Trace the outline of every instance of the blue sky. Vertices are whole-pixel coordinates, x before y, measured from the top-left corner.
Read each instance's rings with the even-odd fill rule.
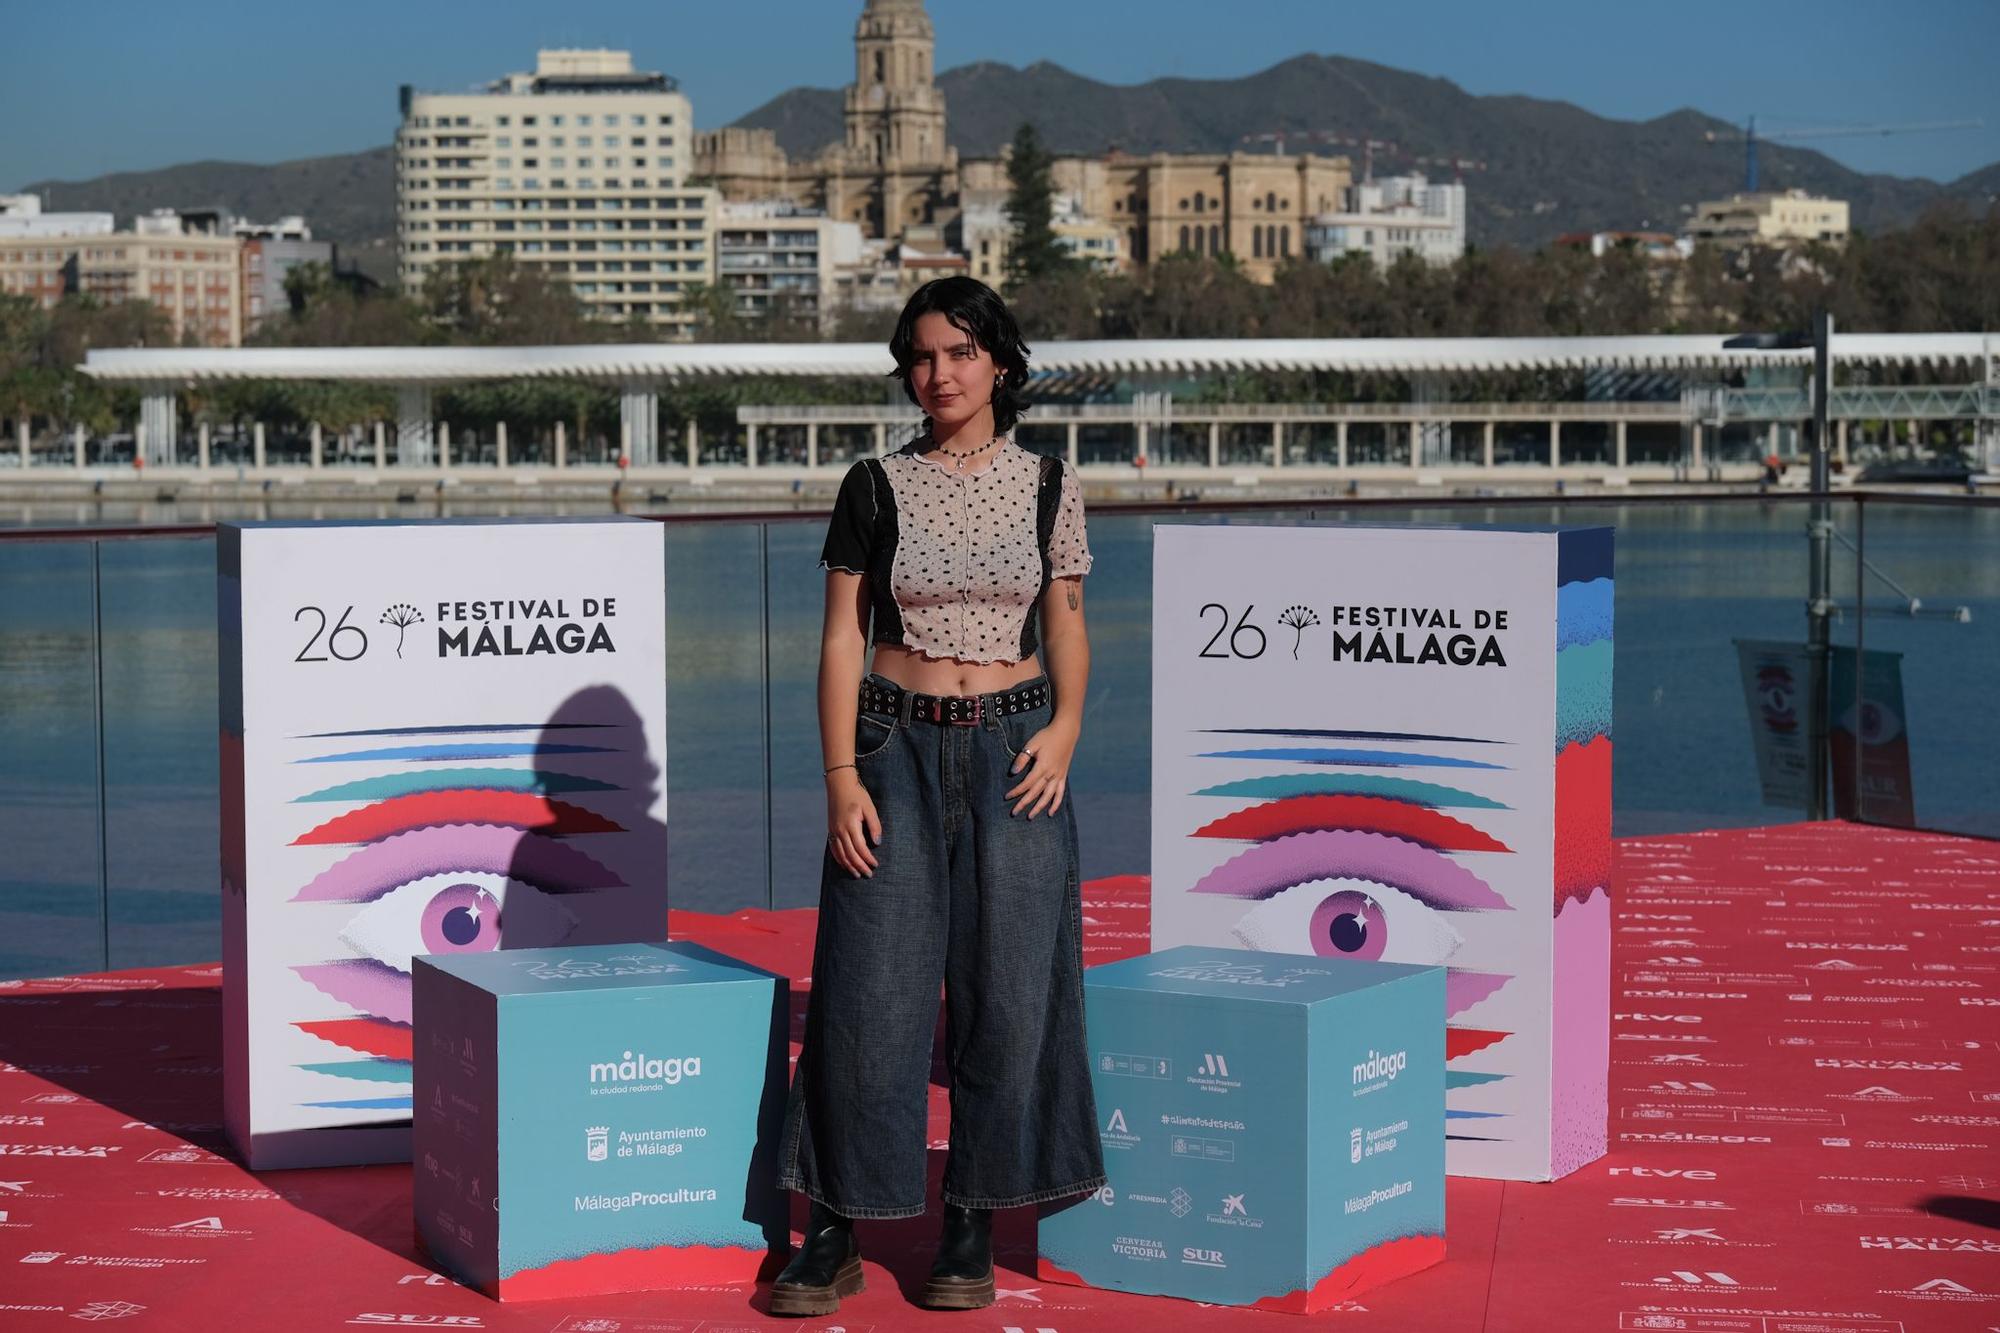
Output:
[[[1107,83],[1138,83],[1157,76],[1240,77],[1302,52],[1339,53],[1449,79],[1476,93],[1519,93],[1574,102],[1600,115],[1641,120],[1687,105],[1737,122],[1754,111],[1765,128],[1982,119],[1983,128],[1892,137],[1833,139],[1812,145],[1859,169],[1946,180],[2000,159],[2000,83],[1991,66],[2000,44],[2000,0],[1819,0],[1690,0],[1666,5],[1613,0],[1403,0],[1117,0],[931,0],[940,70],[984,58],[1019,66],[1046,59]],[[677,76],[703,128],[726,123],[793,85],[839,87],[850,78],[852,28],[861,0],[487,0],[483,3],[369,0],[294,5],[122,0],[80,8],[30,0],[0,0],[9,57],[0,95],[0,190],[41,178],[74,179],[209,158],[270,162],[386,144],[395,129],[397,85],[452,90],[530,65],[538,44],[630,47],[641,65]]]

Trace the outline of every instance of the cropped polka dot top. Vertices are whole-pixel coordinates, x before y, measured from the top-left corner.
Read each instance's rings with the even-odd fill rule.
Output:
[[[1035,653],[1038,645],[1037,600],[1053,579],[1087,574],[1091,567],[1080,488],[1074,471],[1061,459],[1036,455],[1005,437],[986,466],[961,476],[922,456],[931,441],[921,437],[890,455],[855,462],[842,481],[819,566],[861,574],[867,579],[873,610],[872,643],[906,646],[930,657],[984,662],[1017,662]]]

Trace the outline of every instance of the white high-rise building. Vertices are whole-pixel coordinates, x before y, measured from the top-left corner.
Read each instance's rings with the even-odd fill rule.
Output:
[[[678,325],[688,321],[677,306],[686,285],[714,282],[715,190],[684,185],[692,154],[693,122],[690,101],[667,75],[636,70],[630,52],[609,50],[542,50],[533,73],[512,73],[477,92],[421,94],[404,87],[397,153],[399,274],[405,286],[415,291],[443,264],[503,253],[567,280],[590,313],[615,322],[633,318]]]
[[[1347,253],[1368,253],[1378,268],[1387,268],[1406,253],[1434,264],[1447,264],[1463,255],[1466,236],[1466,192],[1462,182],[1434,183],[1419,175],[1365,181],[1347,188],[1344,210],[1315,216],[1304,230],[1307,255],[1318,262],[1330,262]]]

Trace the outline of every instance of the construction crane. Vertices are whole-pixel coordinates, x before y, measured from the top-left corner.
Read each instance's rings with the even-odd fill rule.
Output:
[[[1758,134],[1756,117],[1751,115],[1740,137],[1745,146],[1745,194],[1755,194],[1758,188],[1758,163],[1757,146],[1760,141],[1787,141],[1840,137],[1880,136],[1981,127],[1984,122],[1973,120],[1927,122],[1896,125],[1866,125]],[[1704,136],[1709,143],[1737,142],[1737,137],[1709,131]]]

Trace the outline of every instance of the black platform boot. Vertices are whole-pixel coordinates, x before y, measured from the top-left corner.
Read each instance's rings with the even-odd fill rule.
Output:
[[[991,1251],[991,1209],[970,1209],[946,1202],[938,1253],[924,1291],[922,1304],[933,1309],[976,1309],[991,1305],[995,1298],[994,1273]]]
[[[777,1278],[772,1289],[771,1313],[775,1315],[824,1315],[836,1312],[841,1298],[864,1290],[860,1251],[851,1220],[814,1201],[801,1246]]]

